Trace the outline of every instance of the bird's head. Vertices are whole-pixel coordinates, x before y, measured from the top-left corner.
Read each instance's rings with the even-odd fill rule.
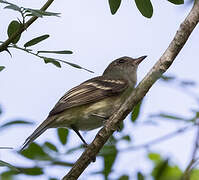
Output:
[[[105,70],[103,74],[103,75],[111,78],[115,78],[124,79],[128,81],[129,83],[130,84],[134,86],[136,84],[137,78],[137,71],[138,65],[148,56],[142,56],[138,58],[133,58],[125,56],[120,58],[119,58],[110,63],[106,69]]]

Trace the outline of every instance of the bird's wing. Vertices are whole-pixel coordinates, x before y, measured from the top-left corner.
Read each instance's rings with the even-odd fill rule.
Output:
[[[49,114],[49,115],[45,121],[41,124],[39,126],[26,140],[21,150],[22,150],[26,147],[45,131],[45,130],[49,128],[51,123],[56,119],[54,118],[56,117],[52,116],[62,112],[67,109],[78,106],[98,101],[107,97],[116,95],[124,91],[128,86],[128,82],[124,80],[116,79],[107,79],[102,76],[100,77],[94,78],[87,81],[86,81],[78,86],[75,87],[68,91],[58,102]]]
[[[92,103],[110,96],[113,96],[122,92],[128,87],[128,82],[124,80],[118,79],[104,78],[103,76],[99,76],[101,77],[94,78],[87,81],[75,87],[70,90],[62,97],[48,115],[51,116],[60,113],[69,108],[78,106],[90,103]]]

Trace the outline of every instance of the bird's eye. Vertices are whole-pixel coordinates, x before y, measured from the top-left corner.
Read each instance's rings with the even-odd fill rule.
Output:
[[[125,60],[124,59],[120,59],[118,62],[119,64],[120,62],[120,64],[125,62]]]

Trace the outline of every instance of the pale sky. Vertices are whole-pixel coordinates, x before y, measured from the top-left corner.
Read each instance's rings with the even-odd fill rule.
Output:
[[[45,118],[51,109],[61,96],[68,90],[74,86],[92,77],[100,75],[109,63],[118,57],[125,56],[138,57],[144,55],[148,55],[147,59],[140,65],[138,72],[138,82],[142,79],[166,49],[174,36],[178,27],[189,11],[192,6],[176,6],[166,1],[152,1],[154,9],[154,13],[152,18],[148,19],[142,16],[136,7],[134,1],[123,1],[116,15],[111,15],[107,1],[87,0],[82,1],[78,0],[63,1],[57,0],[50,6],[49,11],[61,13],[61,18],[51,17],[39,19],[24,32],[18,45],[23,46],[24,43],[33,38],[45,34],[49,34],[50,38],[32,48],[38,50],[70,50],[74,52],[72,55],[60,55],[54,56],[78,64],[95,72],[94,75],[83,70],[76,69],[63,64],[61,69],[49,64],[44,64],[42,60],[38,58],[18,50],[11,49],[12,59],[8,53],[4,52],[0,54],[1,64],[7,67],[0,74],[0,104],[4,112],[1,118],[1,124],[13,119],[27,119],[35,122],[35,126],[18,126],[18,128],[10,128],[1,132],[0,141],[2,146],[10,146],[18,149],[24,141]],[[145,99],[140,121],[146,120],[149,114],[157,113],[161,111],[180,114],[189,117],[192,115],[191,110],[199,107],[195,100],[184,94],[182,89],[178,90],[166,83],[157,82],[150,90]],[[183,79],[190,79],[198,82],[198,66],[199,68],[198,55],[199,29],[197,26],[185,46],[177,57],[176,60],[167,72]],[[184,169],[191,155],[192,148],[193,132],[189,132],[152,147],[153,150],[167,157],[171,157],[176,162]],[[133,133],[131,128],[127,128],[126,134],[130,135],[135,139],[135,144],[139,144],[143,143],[170,132],[184,125],[181,124],[159,121],[161,126],[147,126],[135,128]],[[117,175],[126,172],[126,168],[129,164],[135,171],[139,169],[147,172],[151,167],[149,162],[143,163],[145,151],[133,151],[128,153],[123,153],[118,160],[120,163],[115,167]],[[0,5],[0,20],[1,24],[0,33],[1,42],[7,38],[7,27],[10,21],[21,16],[10,10],[4,10]],[[0,158],[13,164],[20,159],[12,153],[5,150],[0,151]],[[54,130],[48,130],[37,139],[36,142],[43,142],[47,139],[57,143]],[[31,1],[22,0],[19,5],[26,7],[40,8],[44,1],[35,0]],[[95,170],[100,170],[101,164],[98,158],[96,163],[89,166],[81,177],[82,180],[90,173]],[[87,132],[85,136],[88,142],[91,142],[98,130]],[[73,132],[71,142],[71,147],[80,143],[80,141]],[[66,172],[66,169],[61,169],[59,176],[63,176]],[[101,176],[95,175],[95,180],[102,180]],[[66,159],[77,159],[76,154],[75,157],[66,157]],[[133,126],[127,118],[125,123]],[[16,0],[9,2],[18,3]],[[121,147],[127,145],[121,143]],[[24,163],[29,164],[29,162],[24,161]],[[48,172],[50,175],[54,172]],[[197,93],[198,87],[195,90]]]

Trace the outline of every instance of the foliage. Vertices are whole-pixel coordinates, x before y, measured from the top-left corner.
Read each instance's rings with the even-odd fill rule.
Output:
[[[4,68],[5,70],[5,66],[0,66],[0,73]]]
[[[57,58],[48,57],[39,55],[40,53],[61,54],[72,54],[73,52],[69,50],[38,50],[38,51],[34,53],[32,49],[28,49],[26,48],[37,44],[41,42],[50,37],[50,35],[46,34],[32,39],[25,43],[24,42],[24,47],[21,47],[17,45],[20,40],[21,36],[21,33],[17,33],[24,29],[26,29],[26,27],[27,17],[31,16],[32,17],[37,17],[41,18],[45,16],[54,16],[59,17],[60,13],[59,13],[44,11],[38,9],[34,9],[22,7],[19,7],[18,5],[8,2],[9,1],[0,0],[0,5],[1,3],[7,5],[3,8],[12,10],[21,14],[22,19],[15,20],[11,21],[7,29],[8,38],[12,38],[15,34],[19,34],[12,41],[12,43],[5,49],[11,56],[9,49],[14,48],[18,50],[21,50],[25,52],[33,55],[41,59],[43,59],[46,64],[50,63],[54,65],[59,68],[61,67],[61,63],[63,63],[71,66],[76,68],[85,70],[89,72],[93,72],[76,64],[68,62],[64,60]],[[0,66],[0,71],[1,71],[5,68],[4,66]],[[1,41],[0,42],[2,44],[5,42]]]
[[[9,127],[15,125],[31,125],[34,123],[29,121],[23,120],[12,120],[14,121],[10,121],[5,123],[0,126],[0,129],[5,129],[3,128]]]
[[[134,122],[138,119],[140,112],[141,107],[143,100],[139,102],[134,108],[131,114],[131,118],[132,122]]]
[[[148,17],[146,18],[151,18],[153,13],[153,7],[150,0],[135,0],[136,5],[139,10],[143,16]]]
[[[147,18],[151,18],[153,14],[153,7],[151,1],[152,0],[135,0],[135,3],[138,9],[143,16]],[[117,12],[121,4],[121,0],[109,0],[109,4],[111,12],[113,15]],[[170,2],[176,5],[179,5],[184,4],[184,0],[168,0],[168,2]]]
[[[13,48],[24,51],[24,52],[29,53],[42,59],[43,59],[46,64],[50,63],[54,65],[59,68],[62,67],[60,63],[64,63],[73,67],[85,70],[89,72],[93,72],[76,64],[68,62],[67,61],[55,58],[43,56],[40,56],[39,53],[44,53],[65,54],[72,54],[72,51],[68,50],[59,50],[61,51],[53,50],[38,50],[37,53],[31,52],[34,50],[26,48],[29,47],[39,43],[49,37],[49,35],[43,35],[35,38],[29,41],[24,44],[24,48],[16,45],[20,39],[21,37],[22,30],[26,29],[27,16],[28,17],[36,17],[40,18],[50,16],[60,17],[60,13],[50,12],[37,9],[28,8],[24,7],[21,7],[16,4],[3,0],[0,0],[0,4],[4,4],[5,5],[4,9],[8,9],[20,13],[22,19],[15,20],[11,21],[8,27],[7,32],[9,38],[12,38],[16,34],[17,36],[12,40],[12,44],[10,44],[6,49],[2,49],[6,51],[11,55],[10,50],[8,49]],[[143,16],[147,18],[151,18],[153,14],[153,6],[150,0],[135,0],[135,3],[138,9]],[[111,13],[114,14],[117,12],[121,4],[121,0],[108,0]],[[176,5],[184,4],[184,0],[168,0],[168,2],[170,2]],[[0,66],[0,71],[1,71],[5,68],[4,66]],[[5,43],[2,41],[0,41],[1,44]],[[0,52],[2,51],[1,49]]]
[[[109,4],[110,8],[112,14],[115,14],[120,6],[121,2],[121,0],[109,0]]]
[[[9,38],[16,32],[20,30],[18,29],[20,29],[22,24],[15,20],[11,22],[8,27],[7,32]],[[17,36],[12,42],[14,44],[16,44],[19,40],[21,36],[21,34]]]
[[[178,165],[174,164],[174,162],[171,162],[170,158],[163,158],[160,154],[156,153],[150,153],[149,152],[148,157],[152,162],[153,164],[153,168],[151,174],[154,180],[181,180],[183,176],[183,172]],[[195,168],[193,168],[191,173],[190,174],[190,180],[194,180],[198,179],[199,175],[199,169]]]
[[[58,137],[61,143],[64,145],[66,144],[69,131],[68,130],[68,129],[63,128],[59,128],[57,131]]]

